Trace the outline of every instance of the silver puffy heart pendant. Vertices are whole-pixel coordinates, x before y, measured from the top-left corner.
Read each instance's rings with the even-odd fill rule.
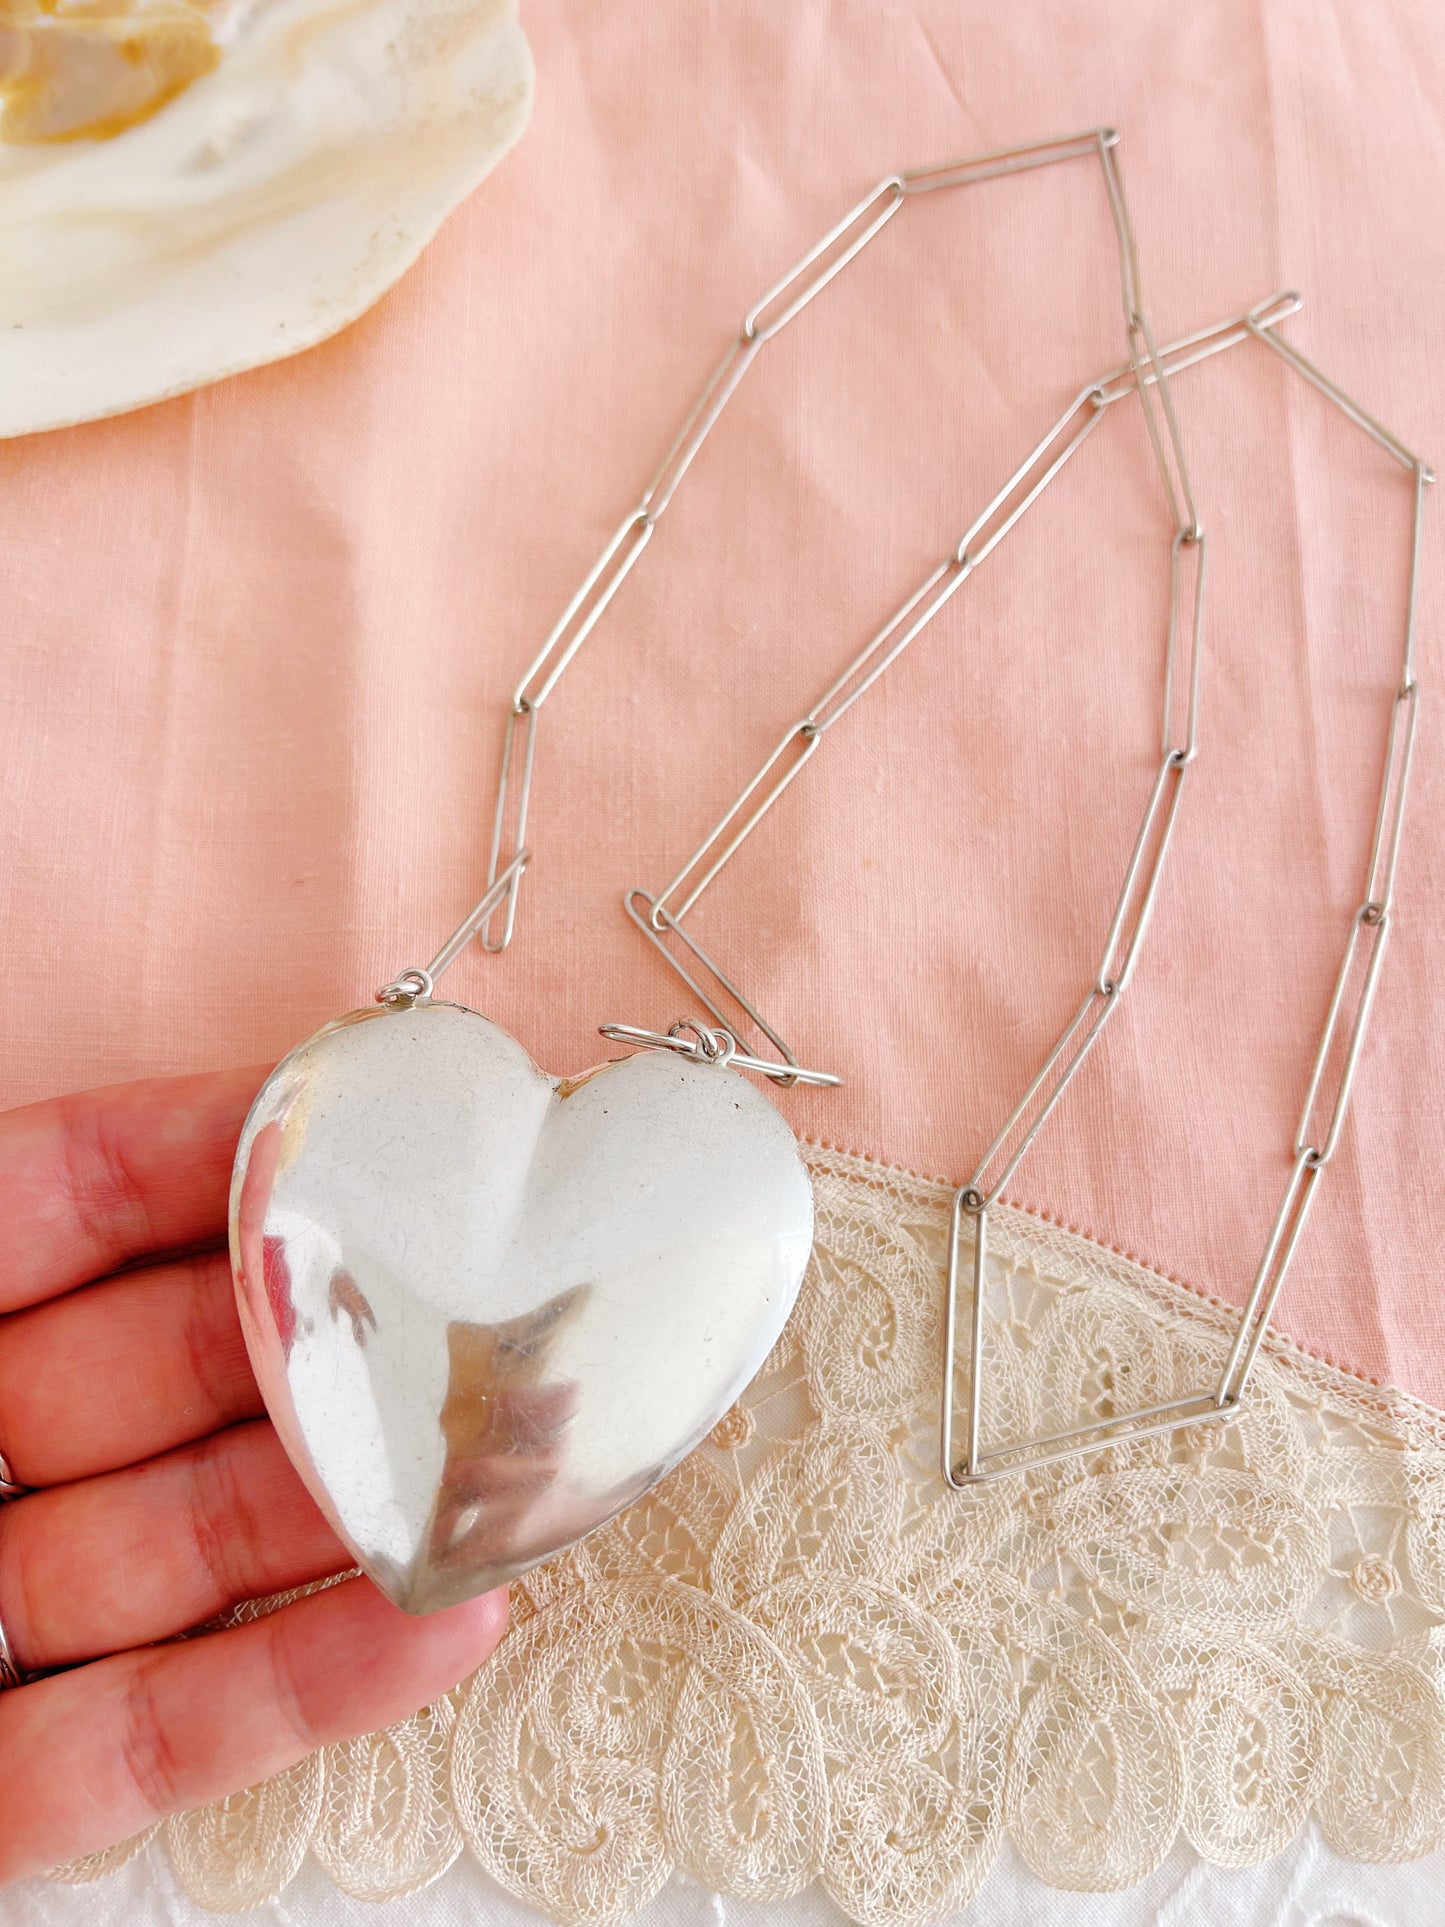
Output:
[[[642,1494],[708,1433],[760,1367],[791,1312],[812,1245],[812,1188],[791,1132],[764,1096],[726,1066],[645,1050],[568,1081],[546,1076],[507,1032],[461,1005],[426,1000],[352,1013],[324,1027],[281,1062],[259,1093],[240,1139],[230,1199],[231,1248],[240,1313],[253,1366],[273,1421],[302,1478],[363,1569],[404,1610],[427,1613],[501,1584],[591,1531]]]

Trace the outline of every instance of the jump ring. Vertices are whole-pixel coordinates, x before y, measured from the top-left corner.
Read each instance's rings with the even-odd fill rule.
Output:
[[[413,1002],[430,1000],[434,989],[434,981],[428,972],[419,968],[412,968],[402,972],[395,980],[381,987],[374,996],[377,1003],[393,1007],[407,1001]]]
[[[680,1017],[669,1028],[667,1036],[680,1039],[685,1032],[690,1032],[695,1040],[694,1054],[707,1062],[727,1067],[739,1050],[737,1040],[725,1027],[710,1029],[692,1018]]]

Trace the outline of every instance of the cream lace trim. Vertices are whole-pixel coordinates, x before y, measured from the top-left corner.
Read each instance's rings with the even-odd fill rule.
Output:
[[[202,1906],[226,1911],[257,1905],[285,1886],[309,1851],[348,1894],[381,1899],[426,1885],[466,1847],[504,1887],[561,1923],[616,1923],[656,1895],[676,1866],[723,1895],[777,1900],[818,1881],[854,1922],[905,1927],[956,1912],[980,1886],[1005,1832],[1033,1872],[1059,1888],[1118,1889],[1144,1878],[1181,1832],[1211,1862],[1242,1867],[1276,1855],[1312,1815],[1340,1854],[1372,1862],[1420,1855],[1445,1836],[1445,1419],[1404,1396],[1370,1387],[1274,1341],[1260,1361],[1250,1412],[1237,1424],[1129,1446],[959,1496],[935,1472],[946,1190],[853,1158],[810,1151],[819,1211],[816,1255],[793,1323],[746,1398],[651,1498],[514,1589],[514,1626],[492,1662],[449,1700],[386,1732],[324,1752],[249,1793],[167,1822],[162,1834],[180,1882]],[[1025,1213],[1000,1211],[991,1249],[992,1409],[1013,1434],[1061,1429],[1088,1412],[1155,1404],[1209,1382],[1227,1345],[1228,1315],[1181,1287]],[[92,1879],[139,1849],[138,1840],[62,1873]]]

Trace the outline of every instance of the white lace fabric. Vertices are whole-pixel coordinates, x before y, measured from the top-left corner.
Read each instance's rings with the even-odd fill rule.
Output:
[[[1240,1420],[1130,1444],[962,1494],[946,1489],[936,1466],[948,1189],[855,1158],[809,1148],[818,1206],[817,1246],[796,1314],[762,1374],[704,1445],[644,1501],[513,1588],[513,1626],[494,1658],[452,1697],[393,1729],[323,1752],[250,1792],[168,1821],[161,1831],[179,1882],[205,1908],[239,1911],[278,1893],[310,1854],[347,1894],[382,1899],[424,1887],[467,1850],[508,1890],[566,1927],[609,1927],[654,1898],[678,1868],[722,1896],[779,1900],[818,1883],[854,1922],[907,1927],[952,1915],[976,1893],[1006,1836],[1028,1869],[1056,1888],[1118,1890],[1146,1878],[1182,1835],[1209,1862],[1245,1868],[1280,1853],[1312,1817],[1330,1847],[1358,1862],[1414,1858],[1445,1840],[1445,1416],[1268,1340]],[[1025,1436],[1186,1395],[1217,1377],[1237,1316],[1070,1231],[1003,1209],[991,1227],[987,1398],[992,1436]],[[139,1850],[141,1839],[61,1872],[92,1879]]]

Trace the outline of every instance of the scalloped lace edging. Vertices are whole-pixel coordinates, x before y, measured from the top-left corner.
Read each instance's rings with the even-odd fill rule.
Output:
[[[639,1505],[513,1588],[514,1625],[491,1662],[447,1700],[384,1732],[324,1751],[248,1793],[172,1819],[160,1830],[179,1880],[200,1905],[225,1912],[258,1905],[287,1885],[309,1852],[346,1893],[391,1898],[430,1883],[467,1849],[505,1888],[567,1927],[608,1927],[652,1899],[677,1867],[725,1896],[778,1900],[819,1882],[848,1917],[869,1927],[912,1927],[957,1912],[981,1885],[1005,1832],[1029,1869],[1058,1888],[1119,1889],[1146,1877],[1182,1833],[1208,1861],[1244,1867],[1279,1854],[1312,1816],[1337,1852],[1363,1862],[1415,1857],[1445,1839],[1445,1418],[1410,1398],[1357,1381],[1279,1341],[1267,1341],[1241,1419],[1133,1444],[961,1494],[945,1489],[935,1465],[948,1189],[860,1159],[806,1146],[818,1200],[817,1246],[796,1314],[761,1375],[702,1447]],[[1190,1291],[1031,1214],[998,1209],[990,1243],[990,1402],[1015,1437],[1180,1397],[1216,1376],[1232,1335],[1230,1314]],[[92,1879],[136,1853],[148,1835],[56,1875]]]

